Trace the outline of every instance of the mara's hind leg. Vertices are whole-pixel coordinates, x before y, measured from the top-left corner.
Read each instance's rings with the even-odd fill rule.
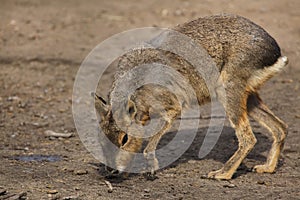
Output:
[[[249,116],[255,120],[260,124],[269,130],[272,134],[273,140],[274,140],[270,151],[267,158],[267,162],[266,163],[262,165],[258,165],[254,167],[254,170],[259,173],[270,173],[274,172],[279,158],[279,156],[284,144],[284,141],[287,135],[287,125],[283,122],[270,111],[268,107],[264,104],[257,94],[253,94],[249,96],[247,104],[248,114]]]
[[[210,172],[208,175],[208,178],[223,179],[231,179],[233,175],[244,159],[252,149],[256,143],[256,139],[251,129],[247,113],[247,102],[248,96],[244,86],[240,83],[245,83],[241,80],[234,80],[227,84],[225,88],[226,92],[226,102],[222,94],[218,96],[219,99],[224,106],[227,115],[230,121],[232,126],[235,130],[235,133],[238,139],[239,144],[238,149],[232,156],[224,165],[220,170]],[[235,82],[237,84],[231,84]]]

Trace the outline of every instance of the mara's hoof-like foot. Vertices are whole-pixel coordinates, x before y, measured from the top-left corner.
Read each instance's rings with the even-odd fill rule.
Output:
[[[275,167],[272,167],[266,164],[262,165],[258,165],[254,166],[253,171],[259,173],[274,173],[275,171]]]
[[[156,172],[159,168],[159,164],[157,158],[156,158],[154,153],[153,152],[149,153],[144,152],[144,156],[147,160],[148,164],[148,170],[151,174],[155,174],[155,170]]]
[[[207,178],[211,179],[224,180],[230,180],[232,178],[232,174],[227,172],[224,172],[223,169],[221,169],[219,170],[213,171],[209,173],[208,172]]]
[[[148,180],[152,181],[157,179],[159,177],[157,177],[155,172],[153,173],[149,172],[145,172],[144,174],[143,172],[144,177]]]

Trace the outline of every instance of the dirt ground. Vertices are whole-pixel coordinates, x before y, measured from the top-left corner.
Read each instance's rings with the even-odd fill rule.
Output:
[[[299,63],[300,49],[300,0],[295,0],[200,0],[172,0],[160,1],[134,0],[112,1],[99,0],[83,1],[75,0],[71,1],[1,0],[0,5],[0,180],[0,199],[211,199],[299,199],[300,193],[300,92],[300,67]],[[102,165],[85,149],[76,133],[71,110],[74,79],[82,61],[95,46],[105,39],[117,33],[134,28],[151,26],[168,27],[199,17],[223,12],[238,14],[248,18],[265,28],[280,44],[283,54],[289,57],[290,63],[282,73],[269,81],[261,90],[262,97],[272,110],[289,125],[289,132],[277,172],[273,174],[257,174],[251,171],[251,167],[265,161],[272,139],[266,130],[254,124],[254,131],[259,141],[231,181],[218,181],[201,179],[202,175],[219,168],[232,154],[237,147],[237,141],[232,130],[227,123],[217,144],[208,156],[200,160],[197,156],[206,128],[201,128],[193,144],[181,158],[170,166],[159,171],[155,180],[148,180],[142,175],[131,175],[125,179],[107,179]],[[55,138],[46,136],[45,130],[75,134],[69,138]],[[105,179],[112,183],[113,191],[109,191]]]

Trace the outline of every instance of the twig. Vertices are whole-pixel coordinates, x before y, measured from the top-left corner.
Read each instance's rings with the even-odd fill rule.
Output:
[[[109,193],[113,192],[113,188],[111,183],[109,181],[105,180],[104,181],[105,183],[108,187],[108,191]]]

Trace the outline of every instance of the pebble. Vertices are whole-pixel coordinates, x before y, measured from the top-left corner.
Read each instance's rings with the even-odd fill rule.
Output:
[[[223,187],[228,188],[235,188],[237,186],[231,183],[229,184],[223,185]]]
[[[14,109],[11,105],[8,109],[9,112],[13,112]]]
[[[19,108],[25,108],[27,105],[27,103],[25,102],[20,102],[18,105]]]
[[[195,160],[189,160],[188,163],[191,164],[196,164],[198,162]]]
[[[68,197],[64,197],[61,199],[66,200],[75,200],[79,199],[79,196],[66,196]]]
[[[263,185],[267,184],[264,182],[266,181],[260,180],[256,182],[258,183],[257,184]]]
[[[50,194],[57,194],[59,192],[56,190],[47,190],[47,193]]]
[[[145,193],[150,193],[150,189],[147,188],[145,189],[144,190]]]
[[[9,101],[18,101],[21,99],[17,96],[10,96],[6,99]]]
[[[205,175],[201,175],[200,178],[203,179],[209,179],[207,174],[203,174]]]
[[[48,126],[50,124],[47,122],[42,123],[34,122],[31,124],[37,128],[40,128]]]
[[[49,199],[52,200],[57,200],[61,199],[61,196],[58,194],[48,194]]]
[[[81,175],[88,174],[88,171],[86,170],[77,170],[73,173],[75,173],[75,175]]]
[[[150,198],[150,194],[147,193],[145,194],[146,193],[142,194],[143,198]]]
[[[15,132],[9,137],[14,138],[20,134],[17,132]]]

